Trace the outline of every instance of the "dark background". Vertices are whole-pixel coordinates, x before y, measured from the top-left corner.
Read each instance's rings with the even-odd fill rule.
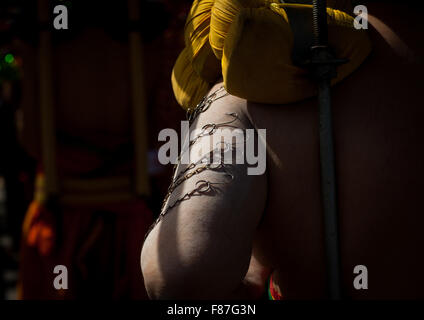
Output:
[[[38,1],[1,0],[0,5],[0,297],[4,299],[17,299],[18,295],[16,288],[19,276],[22,226],[26,211],[34,196],[35,175],[40,168],[42,150],[39,96],[39,58],[40,32],[47,31],[51,33],[51,60],[53,83],[53,103],[55,112],[56,156],[59,184],[66,178],[101,178],[119,175],[131,175],[134,158],[129,93],[131,85],[129,59],[129,31],[137,31],[142,37],[142,62],[145,91],[148,148],[144,155],[150,159],[148,168],[150,192],[141,198],[156,216],[167,187],[171,168],[157,165],[155,153],[160,145],[156,138],[162,128],[175,128],[179,133],[179,122],[185,115],[174,99],[170,80],[172,67],[183,46],[183,30],[185,19],[192,1],[186,0],[139,0],[140,18],[137,22],[129,22],[127,1],[82,1],[70,0],[49,2],[51,17],[46,23],[37,20]],[[69,30],[54,30],[53,25],[53,7],[60,3],[68,8]]]

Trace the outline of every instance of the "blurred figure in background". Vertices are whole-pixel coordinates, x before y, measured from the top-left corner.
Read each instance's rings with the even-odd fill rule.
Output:
[[[13,298],[16,294],[14,289],[16,285],[17,275],[17,253],[19,248],[22,222],[25,212],[32,195],[32,184],[35,165],[35,161],[27,154],[18,141],[18,129],[20,125],[20,118],[21,114],[19,108],[21,93],[20,73],[21,59],[13,54],[8,39],[4,37],[5,42],[0,50],[0,278],[0,296],[7,298]]]
[[[140,7],[137,20],[129,21],[130,11],[126,1],[78,3],[74,1],[40,1],[30,4],[21,4],[22,14],[16,23],[15,36],[20,39],[13,44],[23,61],[21,106],[23,115],[23,126],[20,133],[22,144],[38,164],[36,173],[34,197],[23,222],[20,261],[19,298],[26,299],[125,298],[142,299],[147,298],[139,266],[139,256],[145,232],[153,220],[154,203],[159,203],[167,186],[161,182],[168,170],[148,171],[150,179],[142,182],[150,186],[150,193],[141,194],[134,191],[135,150],[140,147],[135,145],[134,134],[132,88],[134,84],[129,32],[141,34],[143,41],[143,56],[136,58],[143,66],[144,88],[136,88],[147,93],[144,98],[147,113],[142,116],[149,119],[149,130],[144,128],[148,149],[143,150],[143,157],[148,158],[147,151],[154,156],[157,146],[157,132],[164,127],[176,127],[184,114],[175,106],[169,81],[173,62],[183,44],[183,38],[173,36],[181,33],[185,17],[180,14],[186,11],[189,1],[135,1]],[[43,64],[51,67],[51,80],[52,122],[54,126],[54,157],[58,192],[49,193],[44,159],[46,146],[43,134],[46,121],[43,111],[43,80]],[[58,4],[66,5],[69,12],[69,30],[53,30],[53,7]],[[56,290],[52,281],[57,275],[52,272],[57,265],[64,265],[68,271],[68,290]],[[44,44],[43,31],[51,35],[50,58],[41,48]],[[47,19],[37,21],[41,3],[47,10]]]

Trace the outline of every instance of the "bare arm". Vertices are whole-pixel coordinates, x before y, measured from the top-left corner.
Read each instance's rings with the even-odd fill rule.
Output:
[[[141,256],[141,266],[148,293],[151,298],[164,299],[216,299],[247,298],[251,296],[252,288],[248,279],[243,280],[249,267],[254,233],[264,209],[266,194],[266,175],[247,175],[248,164],[243,164],[230,164],[223,170],[206,170],[189,178],[179,185],[172,193],[167,204],[171,205],[206,182],[210,183],[210,190],[200,194],[195,194],[169,210],[163,218],[150,233],[144,244]],[[200,114],[192,129],[201,128],[205,125],[226,123],[230,121],[233,128],[248,129],[252,126],[243,114],[241,101],[233,97],[228,96],[213,103],[208,110]],[[209,144],[208,138],[201,138],[193,145],[202,146],[202,155]],[[178,167],[177,175],[187,169],[187,164]]]

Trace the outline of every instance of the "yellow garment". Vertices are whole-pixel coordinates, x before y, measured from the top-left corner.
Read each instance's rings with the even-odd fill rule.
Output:
[[[211,17],[211,11],[214,4],[214,0],[195,0],[185,23],[185,42],[186,58],[188,58],[192,65],[192,67],[201,78],[208,82],[212,83],[218,78],[221,73],[220,61],[215,57],[210,47],[209,40]]]
[[[195,71],[192,64],[192,57],[188,49],[186,47],[178,57],[172,72],[171,82],[175,96],[179,104],[185,109],[195,107],[197,104],[207,92],[210,87],[210,83],[202,79]]]
[[[212,9],[211,26],[211,31],[209,37],[211,46],[218,59],[221,59],[225,40],[229,29],[232,24],[240,12],[242,10],[246,8],[253,8],[268,7],[272,3],[279,3],[279,0],[215,0],[215,3]]]
[[[312,11],[312,5],[280,4],[278,0],[195,0],[185,25],[185,48],[177,60],[172,75],[172,83],[176,100],[185,109],[194,108],[216,80],[222,77],[227,91],[231,94],[253,102],[283,104],[302,100],[316,94],[316,86],[305,70],[294,65],[292,61],[293,35],[285,8],[290,7],[296,10],[303,10]],[[369,54],[371,49],[369,38],[364,30],[356,30],[353,25],[353,18],[344,12],[327,8],[328,21],[329,43],[338,58],[348,58],[349,62],[339,67],[337,78],[333,79],[332,84],[339,82],[355,70]],[[330,6],[335,1],[328,1]]]

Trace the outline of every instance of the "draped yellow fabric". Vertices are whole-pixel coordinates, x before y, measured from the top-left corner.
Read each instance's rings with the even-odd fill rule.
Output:
[[[172,83],[175,96],[179,104],[185,109],[194,108],[218,78],[223,77],[225,88],[231,94],[255,102],[281,104],[299,101],[316,94],[316,87],[305,70],[294,65],[292,61],[293,33],[285,9],[306,10],[312,11],[312,5],[282,4],[277,0],[196,0],[193,4],[185,26],[185,48],[177,60],[172,75]],[[350,59],[348,63],[338,67],[338,77],[332,80],[332,84],[339,82],[355,70],[369,54],[371,49],[369,38],[364,30],[356,30],[353,25],[353,18],[344,12],[327,8],[329,43],[337,57]],[[329,6],[336,0],[328,1]]]
[[[213,0],[197,0],[194,1],[186,21],[185,28],[185,47],[186,51],[193,68],[198,75],[206,81],[211,82],[215,81],[221,72],[220,61],[214,56],[209,43],[209,38],[211,19],[211,11],[215,1]]]
[[[270,4],[280,2],[277,0],[231,0],[233,1],[225,0],[215,0],[215,3],[212,9],[211,26],[211,32],[209,36],[211,46],[218,59],[222,59],[222,52],[227,33],[231,25],[242,9],[247,8],[255,8],[266,7]]]
[[[210,84],[198,75],[193,68],[190,54],[188,49],[186,47],[178,57],[172,72],[171,82],[175,96],[179,104],[185,109],[187,109],[196,106],[197,104],[207,92],[210,88]]]

